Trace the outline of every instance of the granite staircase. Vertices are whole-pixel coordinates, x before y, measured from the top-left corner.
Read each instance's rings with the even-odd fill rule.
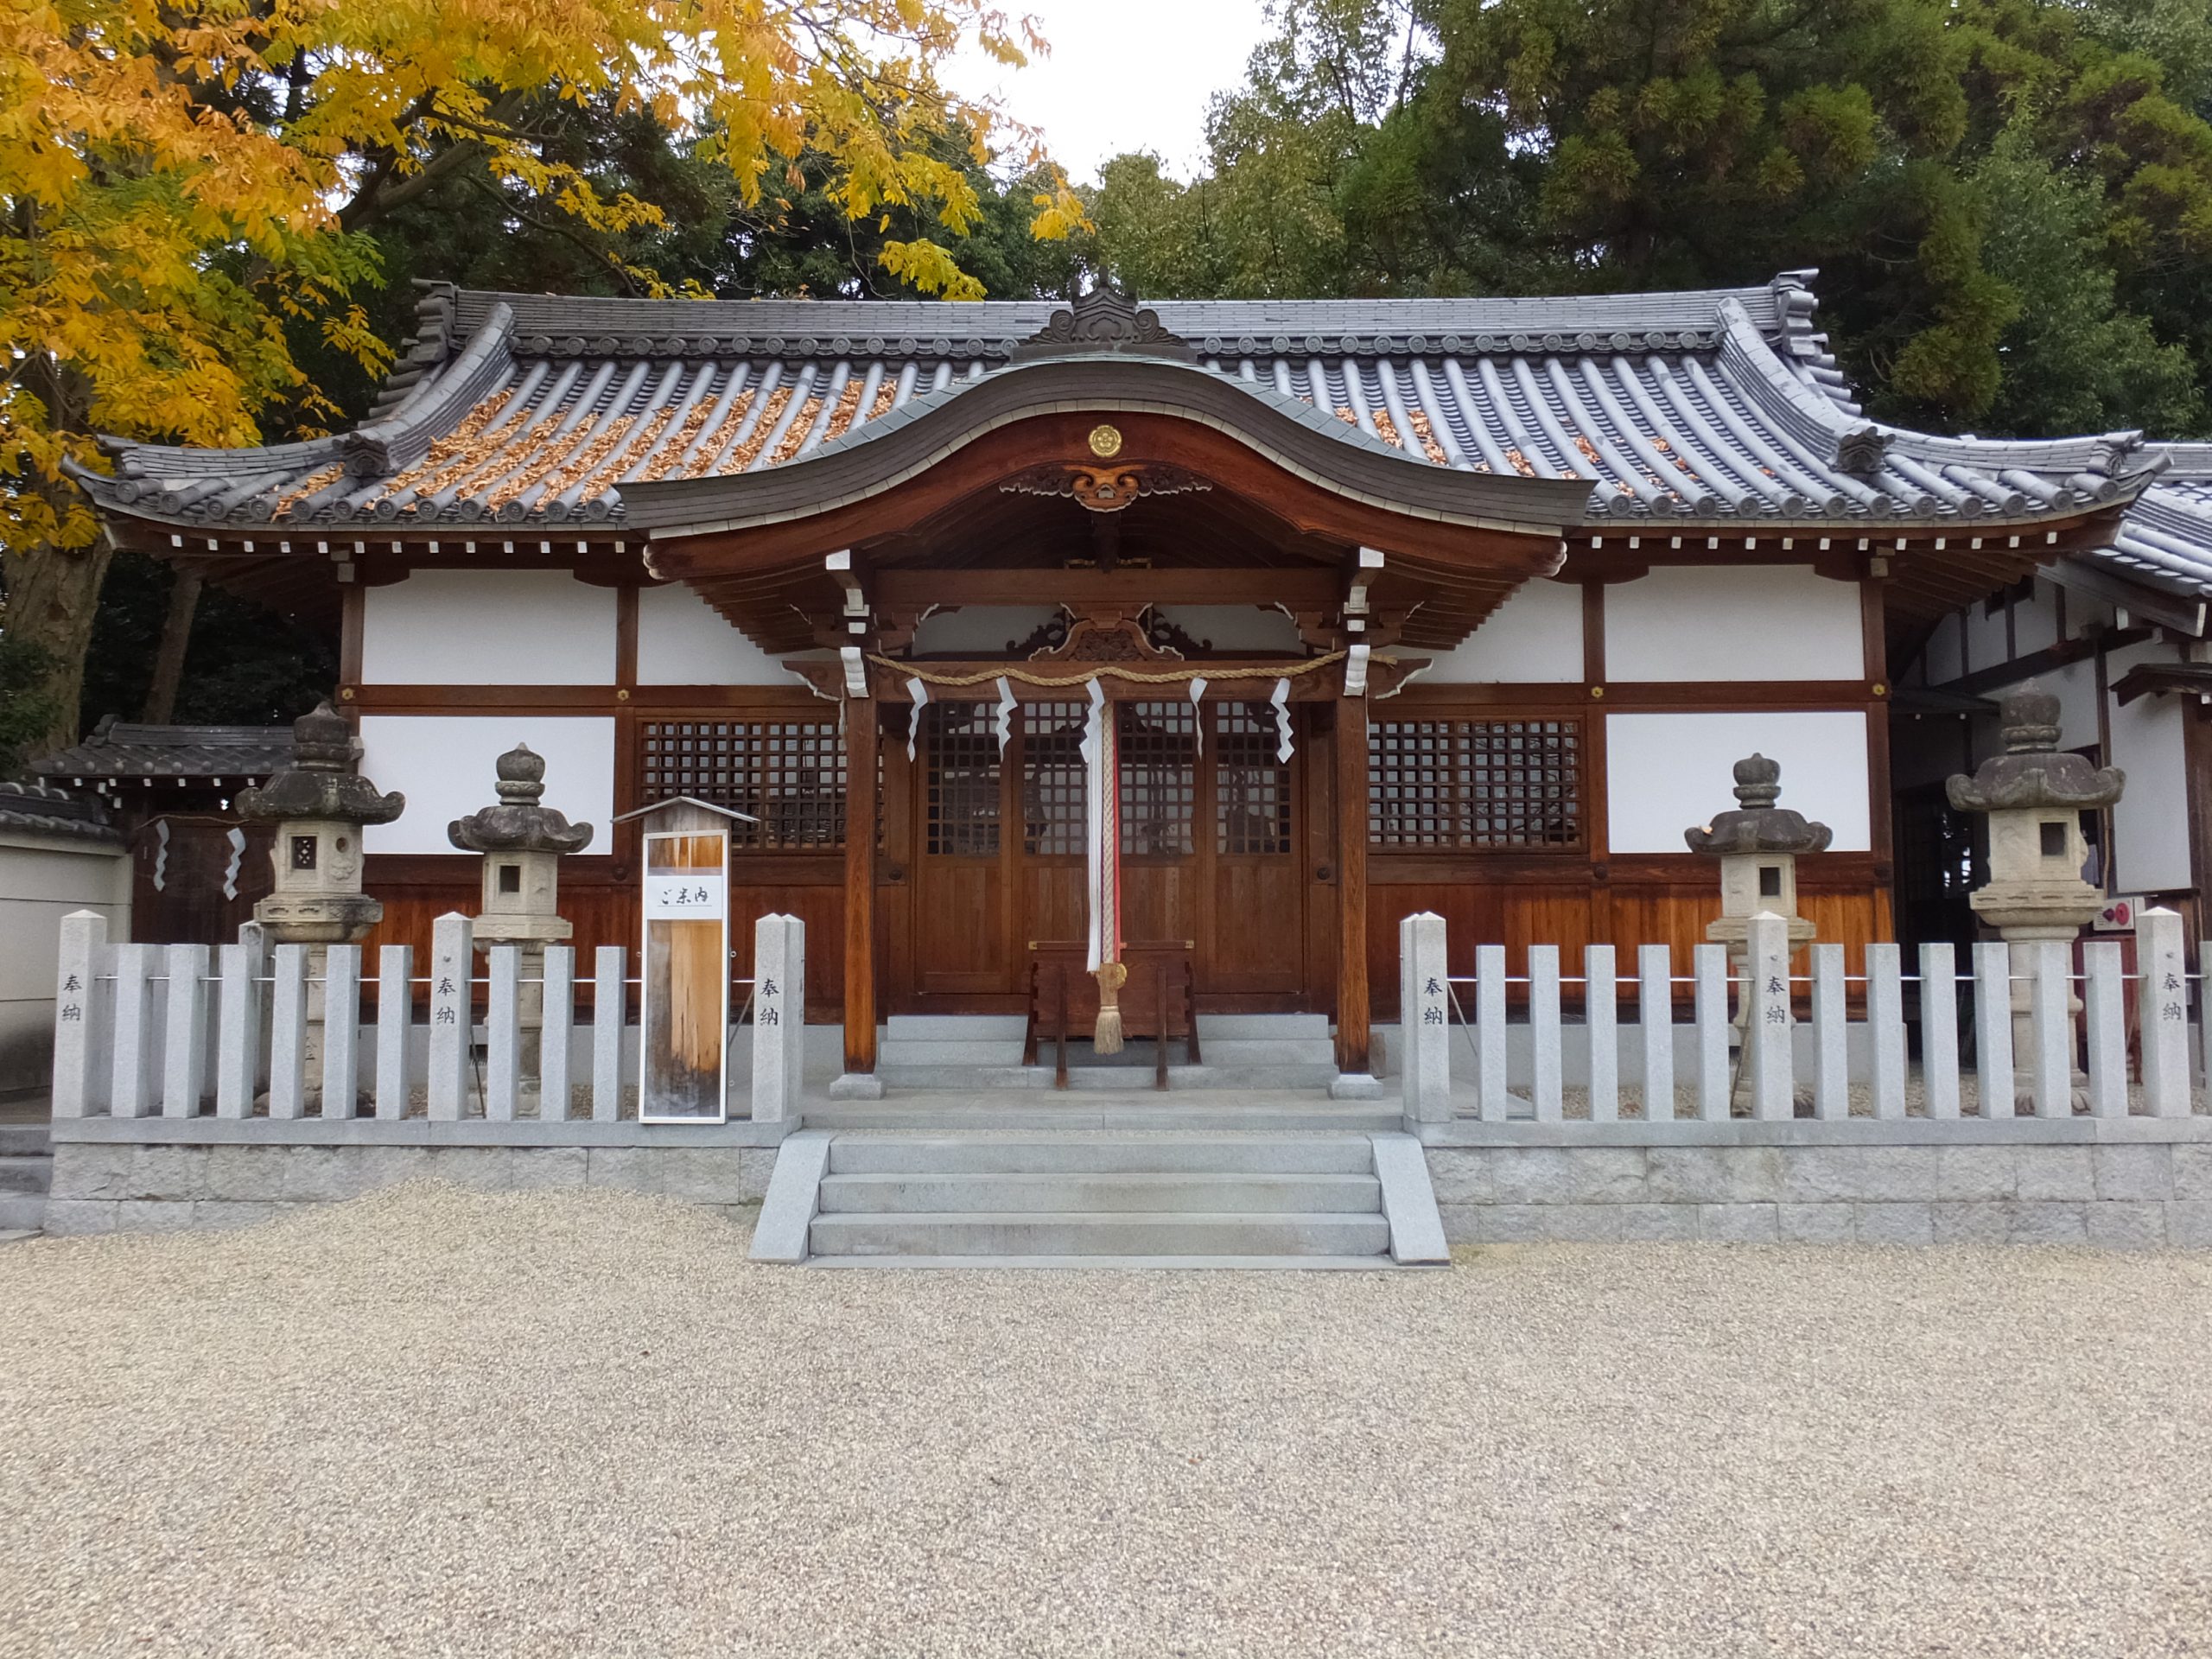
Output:
[[[1055,1077],[1053,1044],[1042,1039],[1037,1065],[1021,1065],[1025,1016],[1006,1015],[893,1015],[884,1025],[876,1071],[887,1086],[904,1090],[1050,1089]],[[1190,1065],[1183,1041],[1170,1041],[1170,1089],[1325,1089],[1337,1076],[1331,1028],[1325,1014],[1199,1014],[1200,1065]],[[1122,1091],[1146,1084],[1154,1054],[1151,1039],[1137,1039],[1121,1055],[1109,1059],[1096,1056],[1086,1041],[1070,1045],[1070,1087],[1077,1090]]]
[[[1420,1146],[1403,1134],[1134,1132],[880,1133],[810,1130],[785,1141],[753,1242],[755,1259],[851,1266],[1381,1267],[1449,1259]]]
[[[54,1161],[47,1125],[41,1123],[0,1123],[0,1235],[41,1229]]]

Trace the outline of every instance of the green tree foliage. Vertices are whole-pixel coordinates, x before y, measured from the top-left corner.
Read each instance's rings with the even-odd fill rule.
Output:
[[[1090,203],[1100,266],[1144,291],[1236,296],[1540,293],[1759,283],[1778,270],[1820,264],[1827,321],[1878,412],[1893,418],[2023,433],[2141,424],[2171,434],[2200,429],[2212,340],[2212,14],[2199,0],[1285,0],[1241,87],[1216,101],[1205,174],[1183,185],[1143,156],[1109,162]]]

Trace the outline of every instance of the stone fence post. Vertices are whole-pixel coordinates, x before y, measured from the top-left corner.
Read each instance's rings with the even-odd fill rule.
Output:
[[[455,1121],[463,1117],[473,1040],[473,999],[471,976],[474,963],[473,919],[456,912],[437,917],[433,925],[429,1035],[428,1116],[434,1121]]]
[[[802,918],[773,912],[756,920],[753,959],[754,979],[751,1116],[755,1122],[785,1122],[798,1117],[803,1077],[804,1030],[805,927]]]
[[[2181,916],[2168,908],[2156,907],[2143,912],[2139,918],[2139,956],[2142,980],[2140,1014],[2142,1078],[2148,1110],[2158,1116],[2188,1116],[2191,1111],[2188,1027],[2188,997]]]
[[[1404,1115],[1409,1128],[1417,1124],[1449,1122],[1452,1116],[1449,1043],[1446,926],[1441,916],[1426,912],[1406,915],[1400,925],[1402,1062],[1402,1094]]]
[[[56,987],[52,1112],[56,1118],[86,1116],[105,1107],[111,997],[101,976],[110,971],[111,950],[107,918],[92,910],[79,910],[64,916],[60,920]]]

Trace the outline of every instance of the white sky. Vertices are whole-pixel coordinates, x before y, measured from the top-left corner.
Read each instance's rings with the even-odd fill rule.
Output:
[[[945,68],[947,83],[972,96],[997,92],[1015,118],[1041,129],[1052,152],[1076,182],[1092,181],[1102,161],[1125,150],[1154,149],[1175,176],[1190,179],[1203,158],[1204,118],[1211,93],[1241,83],[1248,54],[1265,33],[1262,0],[1000,0],[1008,16],[1034,15],[1053,50],[1020,70],[1007,70],[974,53]]]

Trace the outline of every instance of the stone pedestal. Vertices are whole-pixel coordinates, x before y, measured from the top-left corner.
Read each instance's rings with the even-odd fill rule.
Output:
[[[308,982],[302,1058],[310,1091],[318,1095],[323,1052],[323,983],[329,945],[359,944],[382,918],[382,904],[361,892],[363,827],[394,821],[404,809],[404,795],[381,793],[356,771],[361,748],[349,724],[325,702],[294,722],[294,760],[259,787],[241,791],[237,804],[242,818],[276,825],[271,850],[275,889],[255,906],[255,917],[270,944],[307,946]]]
[[[1755,997],[1751,981],[1754,920],[1764,939],[1778,925],[1786,941],[1779,988],[1770,995],[1779,997],[1784,1016],[1777,1041],[1788,1044],[1788,963],[1817,936],[1814,924],[1798,915],[1795,861],[1802,854],[1823,851],[1833,839],[1830,828],[1778,805],[1780,764],[1756,753],[1733,767],[1738,808],[1718,814],[1709,823],[1684,832],[1689,850],[1716,860],[1719,865],[1721,914],[1706,928],[1707,939],[1726,947],[1732,978],[1742,987],[1731,1022],[1733,1042],[1756,1050],[1769,1031],[1748,1019]],[[1744,1057],[1755,1074],[1770,1057],[1749,1051]],[[1788,1076],[1789,1056],[1779,1061]]]
[[[503,943],[519,946],[518,1024],[522,1093],[535,1097],[541,1076],[544,947],[569,940],[574,926],[557,913],[559,858],[589,845],[593,826],[571,824],[563,813],[539,805],[543,791],[544,760],[522,744],[499,757],[495,765],[497,804],[449,823],[448,838],[454,846],[483,855],[480,912],[473,925],[474,946],[481,952]],[[557,1115],[566,1116],[565,1101]]]
[[[2031,684],[2003,701],[1999,713],[2005,749],[1969,775],[1954,775],[1947,784],[1948,798],[1955,810],[1984,813],[1988,820],[1989,880],[1968,899],[1977,914],[2012,948],[2012,1014],[2015,1058],[2034,1052],[2035,977],[2047,956],[2067,963],[2071,945],[2103,903],[2104,893],[2081,876],[2089,852],[2079,820],[2082,811],[2108,808],[2120,798],[2126,778],[2119,768],[2096,768],[2082,756],[2059,751],[2059,700]],[[2069,1021],[2079,1016],[2082,1006],[2069,988],[2065,1002]],[[2086,1077],[2076,1072],[2075,1092],[2086,1100]],[[2063,944],[2067,950],[2053,954],[2038,948],[2046,943]]]

